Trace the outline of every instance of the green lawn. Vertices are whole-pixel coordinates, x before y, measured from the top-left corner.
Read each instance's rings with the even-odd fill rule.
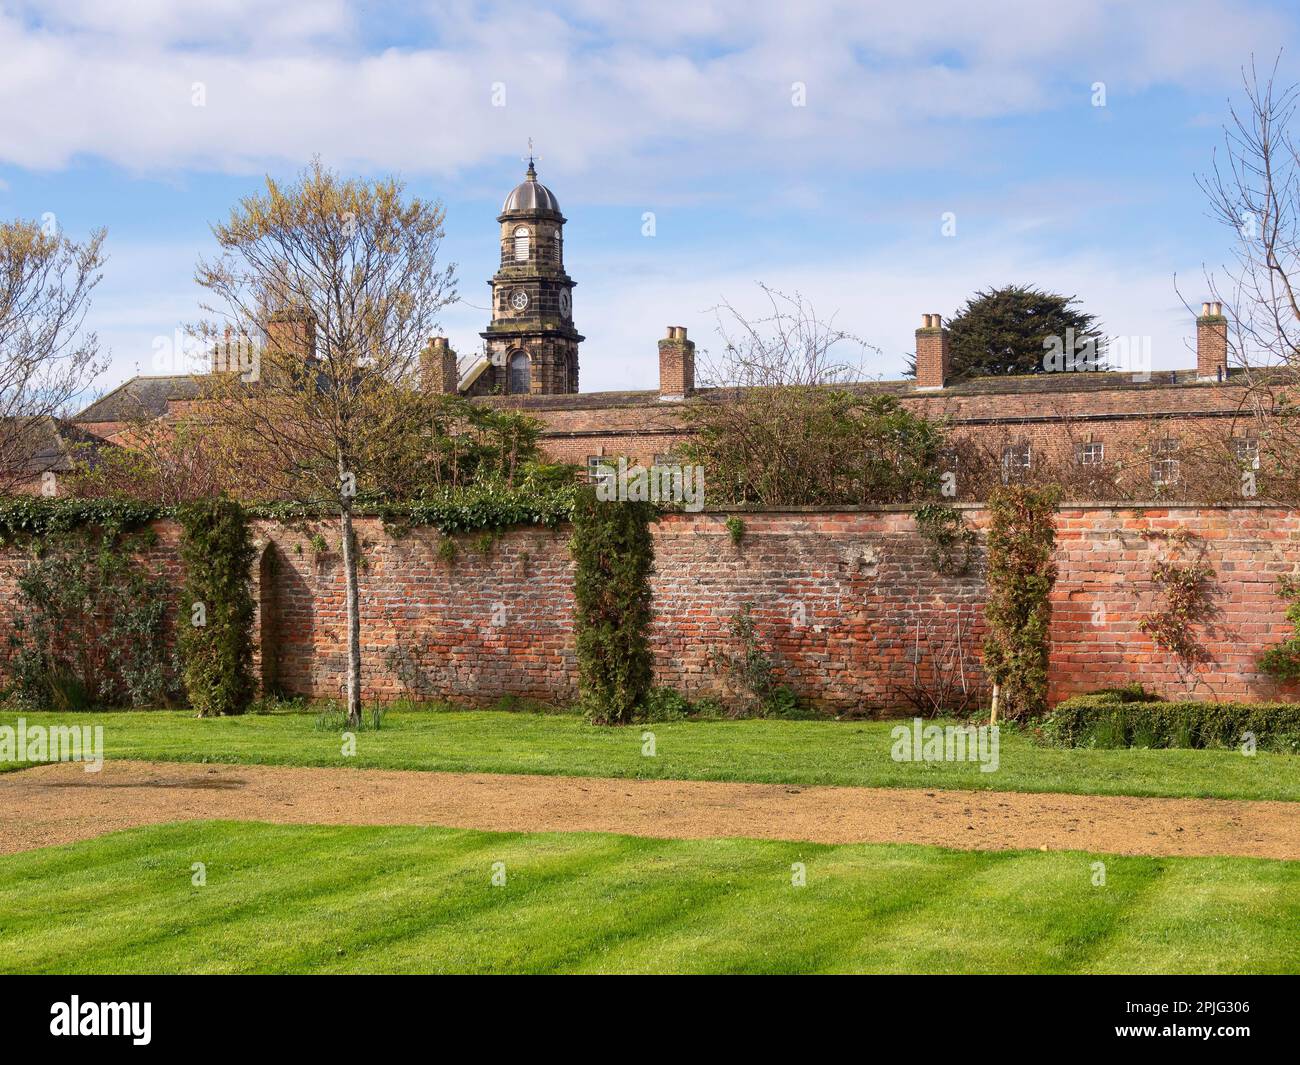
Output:
[[[1104,856],[1106,883],[1093,886],[1095,855],[1064,852],[964,852],[905,845],[830,846],[743,840],[666,841],[593,834],[500,834],[431,828],[305,827],[223,822],[188,823],[133,830],[79,844],[0,857],[0,972],[592,972],[1300,972],[1300,863],[1225,858],[1163,859]],[[806,865],[806,887],[791,886],[791,866]],[[191,885],[194,862],[206,865],[206,886]],[[506,884],[492,887],[493,865],[504,862]]]
[[[984,789],[1110,794],[1300,800],[1300,756],[1264,753],[1248,757],[1234,751],[1062,749],[1042,746],[1025,734],[1002,731],[999,771],[982,774],[975,763],[902,763],[891,760],[890,722],[689,721],[623,728],[592,727],[575,716],[489,711],[455,712],[410,711],[389,713],[381,730],[358,733],[355,757],[342,756],[339,734],[315,730],[315,715],[291,712],[199,721],[188,712],[149,712],[88,714],[24,713],[28,725],[59,723],[102,725],[107,756],[120,758],[465,771],[929,788]],[[642,732],[655,732],[656,757],[642,756]],[[0,713],[0,725],[16,723],[17,713]]]

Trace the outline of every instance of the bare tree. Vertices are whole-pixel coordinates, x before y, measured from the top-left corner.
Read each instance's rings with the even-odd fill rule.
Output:
[[[84,391],[104,369],[95,333],[83,329],[92,291],[102,277],[104,230],[95,231],[80,244],[34,222],[19,220],[0,224],[0,490],[10,491],[42,474],[38,458],[48,439],[51,419],[66,415],[69,403]]]
[[[200,261],[196,280],[216,298],[205,310],[224,319],[203,328],[210,335],[268,335],[252,373],[229,372],[215,376],[213,421],[271,496],[337,507],[345,575],[348,655],[346,698],[349,722],[359,725],[361,714],[361,665],[357,546],[352,527],[357,494],[383,491],[384,455],[418,427],[423,416],[417,382],[420,353],[437,328],[437,316],[454,298],[454,267],[439,265],[444,215],[442,204],[404,198],[402,184],[395,177],[372,182],[341,178],[315,160],[293,184],[284,186],[268,178],[264,195],[246,197],[213,232],[223,253],[216,261]]]
[[[819,505],[917,500],[932,488],[934,462],[943,436],[938,426],[905,410],[895,397],[863,383],[865,352],[876,349],[822,317],[799,295],[790,296],[760,284],[771,312],[752,319],[726,301],[715,309],[722,348],[716,359],[701,355],[701,379],[710,387],[682,411],[694,433],[681,447],[682,456],[705,467],[710,498],[733,503],[759,502],[771,505]]]
[[[1222,269],[1222,281],[1212,273],[1206,276],[1213,298],[1228,309],[1230,362],[1243,367],[1262,366],[1289,371],[1289,377],[1300,371],[1300,159],[1292,130],[1300,95],[1300,85],[1281,86],[1277,80],[1281,54],[1263,79],[1253,58],[1243,72],[1244,103],[1230,106],[1230,121],[1225,125],[1223,152],[1215,151],[1211,171],[1196,178],[1211,206],[1212,216],[1233,232],[1232,261]]]
[[[799,293],[788,295],[759,282],[771,312],[752,319],[725,300],[713,309],[723,349],[717,358],[703,352],[700,362],[701,383],[707,387],[728,388],[834,385],[865,380],[865,353],[879,354],[879,349],[834,325],[834,316],[824,320]],[[857,348],[856,359],[845,354],[846,349]]]

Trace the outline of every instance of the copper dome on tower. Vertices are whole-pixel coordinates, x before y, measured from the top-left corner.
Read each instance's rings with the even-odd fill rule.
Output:
[[[547,211],[561,214],[557,199],[547,187],[538,182],[534,165],[530,160],[525,180],[514,188],[504,201],[501,213]]]

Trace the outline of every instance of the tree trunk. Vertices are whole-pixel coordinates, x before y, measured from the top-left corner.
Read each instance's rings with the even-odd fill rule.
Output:
[[[352,522],[351,501],[345,498],[341,504],[342,548],[346,582],[346,602],[348,651],[346,695],[346,705],[349,727],[359,727],[361,723],[361,667],[359,601],[356,550]]]

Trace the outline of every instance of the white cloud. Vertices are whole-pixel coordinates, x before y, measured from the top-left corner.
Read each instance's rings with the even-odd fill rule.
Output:
[[[315,152],[349,166],[445,175],[516,150],[531,132],[544,138],[553,174],[624,160],[658,183],[707,157],[762,160],[777,169],[790,161],[890,165],[916,144],[918,128],[950,132],[954,123],[1041,111],[1100,78],[1114,94],[1154,84],[1227,85],[1252,47],[1275,47],[1291,35],[1286,20],[1253,4],[1215,1],[1129,3],[917,0],[904,6],[671,1],[649,8],[617,2],[578,4],[565,18],[537,3],[453,3],[404,14],[427,38],[420,46],[367,50],[374,24],[401,8],[273,0],[214,0],[103,5],[86,0],[54,0],[0,18],[0,160],[28,167],[59,167],[78,155],[98,156],[136,171],[186,167],[238,171],[303,161]],[[791,107],[790,84],[807,83],[808,107]],[[492,83],[505,82],[507,107],[491,106]],[[206,86],[207,107],[190,106],[195,81]]]

